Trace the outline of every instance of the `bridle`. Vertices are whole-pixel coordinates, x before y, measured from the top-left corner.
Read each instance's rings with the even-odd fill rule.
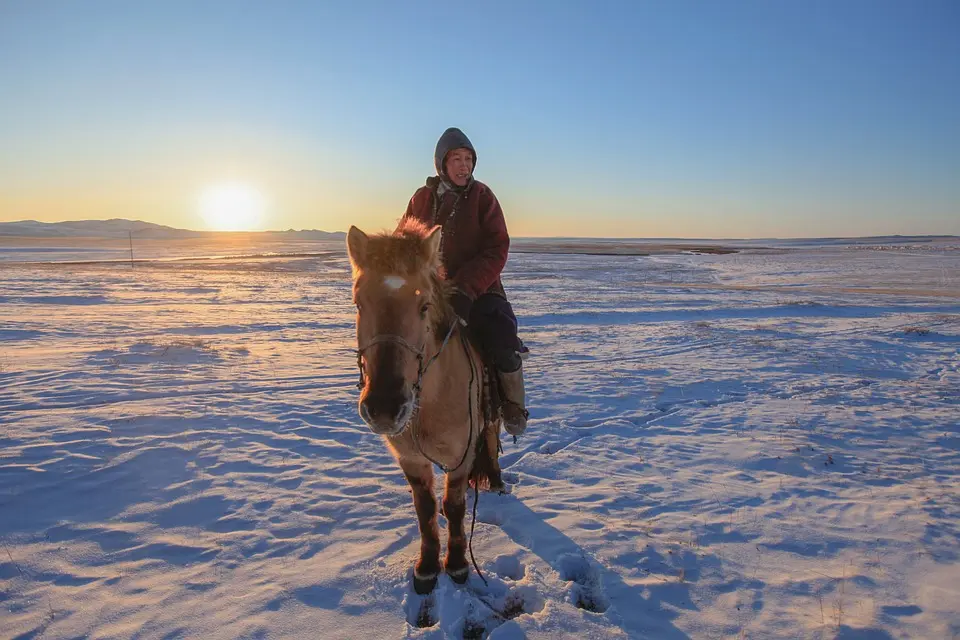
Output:
[[[418,371],[417,380],[413,386],[413,399],[415,407],[419,407],[419,403],[423,377],[431,365],[435,362],[449,342],[454,332],[461,322],[458,318],[451,325],[436,353],[425,361],[425,345],[418,348],[401,336],[394,334],[378,334],[356,351],[358,368],[360,373],[360,378],[357,384],[358,389],[363,390],[366,385],[366,377],[363,361],[363,354],[371,348],[379,344],[390,343],[399,345],[411,352],[418,358]],[[450,473],[458,469],[464,464],[473,445],[474,421],[472,407],[472,388],[476,375],[473,359],[470,355],[465,335],[461,332],[461,341],[471,366],[471,379],[469,384],[471,397],[468,405],[470,417],[468,427],[469,431],[468,442],[460,461],[455,467],[448,467],[430,456],[422,449],[414,415],[408,423],[414,422],[413,440],[420,454],[434,464],[441,468],[444,473]],[[404,432],[401,430],[396,436]]]
[[[389,343],[397,344],[411,352],[417,357],[418,365],[418,371],[417,380],[413,386],[415,406],[419,406],[419,398],[422,387],[422,380],[427,370],[438,358],[448,343],[458,323],[453,321],[439,349],[430,359],[424,362],[425,354],[425,344],[419,348],[415,346],[401,336],[394,334],[379,334],[375,336],[362,347],[356,350],[359,379],[357,383],[357,388],[362,391],[366,385],[366,375],[363,360],[364,353],[378,344]]]

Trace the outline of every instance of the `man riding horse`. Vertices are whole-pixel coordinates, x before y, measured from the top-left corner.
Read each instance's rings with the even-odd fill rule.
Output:
[[[449,127],[437,142],[434,159],[437,175],[431,177],[412,196],[400,225],[410,217],[429,225],[440,225],[442,229],[440,252],[446,279],[455,285],[449,301],[461,321],[479,341],[486,358],[492,361],[500,380],[503,424],[507,432],[516,437],[525,431],[527,420],[521,354],[524,348],[518,336],[518,322],[504,290],[500,277],[508,256],[510,240],[501,206],[490,187],[472,177],[478,156],[471,142],[461,130]]]

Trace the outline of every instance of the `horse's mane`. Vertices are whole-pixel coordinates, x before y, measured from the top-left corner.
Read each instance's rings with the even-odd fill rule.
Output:
[[[396,274],[403,277],[419,276],[429,281],[432,289],[429,313],[431,324],[438,334],[446,334],[454,317],[454,313],[449,303],[449,294],[453,288],[451,283],[445,279],[439,252],[431,252],[426,239],[432,229],[418,220],[411,218],[403,218],[394,233],[385,232],[369,236],[364,264],[364,269],[384,274]]]

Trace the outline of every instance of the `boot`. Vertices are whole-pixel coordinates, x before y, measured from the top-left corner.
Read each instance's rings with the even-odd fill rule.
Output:
[[[522,368],[522,364],[514,371],[509,373],[498,370],[503,396],[501,405],[504,427],[510,435],[519,436],[525,431],[529,413],[525,408],[525,395]]]

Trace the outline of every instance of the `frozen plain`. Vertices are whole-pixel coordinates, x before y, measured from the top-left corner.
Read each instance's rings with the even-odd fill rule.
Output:
[[[435,593],[421,599],[408,586],[418,538],[407,484],[381,442],[359,421],[349,271],[342,244],[319,242],[295,250],[286,246],[221,251],[194,246],[157,248],[151,257],[269,253],[282,255],[146,263],[26,264],[24,260],[123,258],[122,252],[3,248],[0,266],[0,638],[96,638],[951,638],[960,637],[960,255],[956,245],[753,247],[731,255],[577,255],[514,253],[504,278],[532,354],[526,365],[532,419],[528,436],[503,446],[512,495],[480,494],[474,549],[490,585],[473,575],[465,588],[442,579]]]

